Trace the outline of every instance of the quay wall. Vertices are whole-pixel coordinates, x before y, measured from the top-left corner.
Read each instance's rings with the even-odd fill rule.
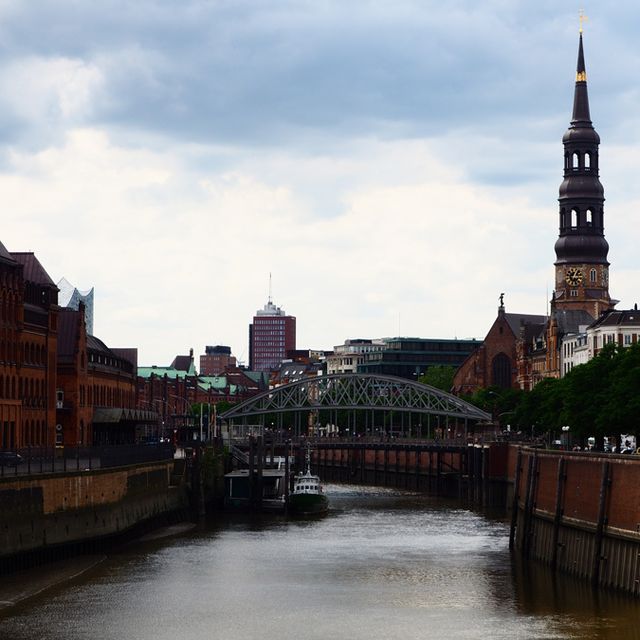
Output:
[[[500,443],[489,445],[430,444],[422,443],[341,443],[315,443],[314,461],[322,477],[327,480],[401,488],[450,497],[463,498],[482,506],[504,506],[506,502],[506,463],[508,455],[508,445]]]
[[[512,514],[510,543],[523,557],[545,563],[553,569],[587,580],[595,587],[609,587],[636,594],[640,592],[640,456],[547,451],[514,447],[509,458],[509,469],[512,482]]]
[[[124,533],[146,522],[187,508],[188,502],[184,482],[172,487],[173,461],[163,461],[113,469],[80,471],[29,476],[3,477],[0,482],[0,564],[5,564],[8,559],[26,554],[94,541]]]

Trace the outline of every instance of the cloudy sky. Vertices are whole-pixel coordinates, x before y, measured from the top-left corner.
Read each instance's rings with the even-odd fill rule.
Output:
[[[544,313],[551,293],[562,162],[561,138],[570,120],[577,53],[579,4],[546,0],[278,0],[0,0],[0,239],[10,251],[34,251],[55,281],[65,277],[81,289],[96,288],[95,333],[111,347],[138,346],[141,364],[167,364],[177,353],[202,353],[206,344],[228,344],[240,359],[248,359],[247,328],[253,314],[267,302],[271,272],[274,302],[297,318],[299,348],[330,348],[351,336],[483,337],[494,319],[501,291],[509,312]],[[588,3],[585,43],[592,120],[602,139],[600,165],[606,197],[605,221],[611,264],[610,292],[627,308],[640,300],[640,224],[640,73],[640,6],[636,0]]]

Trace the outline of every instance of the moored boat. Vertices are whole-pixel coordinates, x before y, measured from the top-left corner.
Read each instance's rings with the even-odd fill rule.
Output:
[[[306,459],[306,468],[304,473],[301,473],[294,478],[294,483],[293,490],[289,498],[289,509],[291,513],[303,515],[322,514],[328,510],[328,499],[323,489],[319,476],[315,475],[311,473],[310,454],[310,448],[307,446]]]

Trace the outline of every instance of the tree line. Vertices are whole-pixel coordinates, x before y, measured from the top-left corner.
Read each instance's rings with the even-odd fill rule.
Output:
[[[640,434],[640,343],[625,348],[612,343],[607,345],[589,362],[575,367],[561,379],[547,378],[538,383],[532,391],[496,388],[481,389],[464,399],[491,413],[504,429],[508,423],[513,430],[532,435],[560,433],[563,427],[568,427],[573,439],[585,443],[587,438],[594,437],[597,442],[602,442],[603,438],[623,434]]]

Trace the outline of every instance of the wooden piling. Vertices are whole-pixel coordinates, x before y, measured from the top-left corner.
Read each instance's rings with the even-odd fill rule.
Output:
[[[564,456],[561,456],[558,461],[556,484],[556,498],[552,538],[551,560],[550,564],[553,571],[557,569],[557,564],[559,548],[559,533],[563,514],[564,490],[566,479],[566,460]]]
[[[256,492],[255,469],[255,440],[254,436],[249,436],[249,456],[248,460],[249,468],[249,486],[250,504],[255,507],[256,499]]]
[[[518,516],[520,492],[522,465],[523,454],[521,448],[518,448],[518,452],[516,462],[513,496],[511,510],[511,517],[509,541],[509,548],[514,549],[515,538]]]
[[[610,461],[604,461],[602,467],[602,473],[599,500],[597,525],[595,535],[594,548],[592,566],[591,580],[594,587],[599,584],[601,566],[602,562],[602,546],[604,530],[606,523],[606,507],[609,488],[611,483],[610,476]]]
[[[261,511],[264,491],[263,490],[263,469],[264,461],[263,438],[260,434],[258,437],[257,435],[256,446],[257,469],[256,486],[256,505]]]

